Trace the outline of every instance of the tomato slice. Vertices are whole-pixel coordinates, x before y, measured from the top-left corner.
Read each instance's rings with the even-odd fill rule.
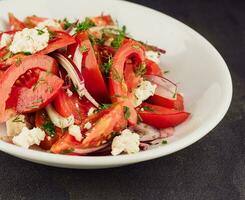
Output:
[[[153,61],[152,61],[148,59],[145,60],[146,66],[146,70],[147,68],[146,75],[162,75],[161,69],[160,68],[158,64]]]
[[[24,87],[20,88],[19,95],[17,100],[17,104],[16,108],[17,112],[22,113],[33,112],[40,109],[44,107],[52,101],[58,93],[59,89],[62,87],[63,81],[63,80],[56,76],[48,73],[46,72],[40,72],[39,78],[37,82],[30,88]]]
[[[173,127],[183,122],[189,117],[190,113],[189,113],[182,111],[178,111],[160,106],[158,106],[146,103],[144,103],[138,108],[138,112],[140,116],[144,123],[145,123],[160,129],[163,128]],[[144,111],[141,110],[143,107]]]
[[[73,95],[69,97],[64,90],[60,90],[60,91],[54,100],[54,105],[57,112],[64,117],[68,117],[72,115],[73,115],[75,120],[75,124],[81,124],[81,123],[87,116],[87,114],[90,108],[94,107],[93,104],[83,97],[81,100],[77,94],[73,94]]]
[[[37,53],[38,54],[47,54],[52,52],[56,50],[67,46],[72,44],[76,42],[76,40],[71,36],[67,33],[62,31],[55,31],[53,32],[54,36],[54,39],[50,40],[48,46],[42,50]]]
[[[25,28],[25,24],[14,16],[12,13],[9,13],[8,15],[9,19],[9,23],[11,27],[12,25],[12,29],[16,31],[19,31]]]
[[[182,95],[178,94],[177,93],[177,98],[174,100],[173,100],[166,98],[163,97],[155,94],[155,95],[151,97],[147,100],[148,102],[153,104],[156,105],[163,106],[168,108],[177,110],[182,111],[184,110],[184,101]]]
[[[48,19],[49,18],[45,18],[36,16],[32,15],[34,16],[27,16],[25,19],[24,23],[28,28],[32,28],[36,27],[39,23],[44,21]]]
[[[82,74],[84,78],[86,88],[89,92],[98,102],[102,103],[106,103],[109,101],[109,97],[106,85],[96,58],[92,45],[86,32],[81,32],[77,34],[76,38],[78,42],[80,45],[80,47],[84,49],[83,53],[82,66]]]
[[[21,63],[16,63],[10,66],[4,73],[1,80],[0,81],[0,92],[1,96],[0,107],[0,122],[1,122],[5,121],[8,117],[5,113],[6,103],[11,93],[12,88],[15,83],[21,75],[25,74],[28,70],[37,69],[38,69],[51,72],[57,72],[57,65],[56,61],[52,58],[48,56],[44,55],[33,55],[27,57],[20,62]]]
[[[92,17],[91,20],[96,26],[103,26],[114,25],[114,23],[110,15],[102,15],[100,16]]]
[[[127,40],[127,42],[122,45],[118,50],[114,56],[113,59],[113,63],[111,68],[109,82],[109,86],[110,94],[112,102],[125,102],[125,106],[129,107],[130,113],[130,117],[129,115],[128,121],[131,125],[135,125],[137,122],[137,114],[134,108],[133,104],[132,99],[129,99],[132,97],[132,93],[130,94],[129,88],[132,90],[134,88],[132,88],[128,87],[125,81],[124,72],[125,68],[125,64],[128,59],[132,57],[136,58],[138,60],[138,64],[144,62],[144,51],[139,43],[131,40]],[[135,78],[129,79],[129,76],[126,80],[131,80],[126,82],[132,86],[130,87],[135,86],[134,81]],[[132,72],[132,65],[131,68],[126,70],[126,74],[128,71]],[[137,80],[135,81],[135,82],[139,81]],[[132,77],[134,76],[133,74]]]
[[[54,126],[50,120],[45,110],[41,110],[35,113],[35,126],[40,128],[44,130],[45,132],[45,137],[43,141],[42,140],[39,146],[43,149],[48,150],[49,150],[54,143],[63,135],[63,133],[62,129],[59,128]],[[46,127],[48,128],[45,128]]]

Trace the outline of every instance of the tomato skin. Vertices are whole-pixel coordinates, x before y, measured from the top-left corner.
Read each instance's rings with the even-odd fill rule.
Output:
[[[177,94],[177,96],[176,100],[173,100],[165,98],[161,96],[155,94],[155,95],[151,97],[146,101],[148,102],[155,105],[163,106],[168,108],[173,109],[180,111],[183,111],[184,109],[184,102],[183,97],[179,94]]]
[[[114,25],[114,23],[110,15],[102,15],[100,16],[92,17],[91,20],[96,26],[103,26]]]
[[[174,127],[183,122],[189,117],[190,113],[189,113],[182,111],[178,111],[171,109],[163,107],[150,104],[144,102],[138,110],[138,113],[143,121],[143,122],[147,124],[155,127],[160,129],[163,128]],[[140,109],[140,108],[144,108],[145,106],[151,109],[151,111],[146,111],[148,110],[142,111]]]
[[[74,38],[67,33],[62,31],[54,31],[55,38],[49,41],[49,43],[47,47],[42,50],[36,53],[39,54],[47,54],[52,52],[56,50],[67,46],[75,43],[77,41]]]
[[[129,107],[130,113],[130,117],[129,115],[128,121],[131,125],[135,125],[137,122],[137,114],[134,108],[130,92],[129,89],[130,88],[130,90],[134,89],[127,86],[124,75],[125,66],[126,60],[135,55],[136,59],[140,62],[138,64],[143,62],[145,57],[144,56],[144,51],[139,43],[131,40],[127,40],[118,50],[114,56],[113,58],[113,62],[110,73],[109,82],[109,86],[110,94],[112,102],[124,102],[125,106]],[[132,76],[130,80],[130,81],[127,81],[129,85],[130,83],[129,82],[133,82],[136,78]],[[132,67],[131,65],[131,70],[129,69],[126,70],[126,74],[129,70],[131,74],[133,72]],[[136,84],[131,85],[131,87]],[[137,79],[135,82],[138,82]],[[117,80],[120,79],[122,80]]]
[[[29,28],[33,28],[35,27],[40,23],[48,19],[48,18],[39,17],[35,16],[27,16],[25,19],[24,24],[27,25],[25,26]]]
[[[44,55],[31,55],[33,56],[29,56],[24,59],[23,59],[21,63],[16,63],[12,65],[6,70],[2,76],[2,78],[0,81],[0,92],[1,96],[0,107],[0,122],[4,122],[7,118],[9,116],[5,115],[6,102],[9,97],[10,94],[13,86],[20,76],[24,74],[29,70],[36,69],[53,72],[53,71],[57,71],[57,65],[56,61],[52,58],[48,56]]]
[[[145,60],[146,66],[146,70],[147,68],[146,75],[162,75],[161,69],[160,68],[158,64],[153,61],[152,61],[148,59]]]
[[[80,148],[80,149],[84,148],[88,148],[100,146],[102,142],[107,140],[111,137],[111,133],[116,130],[120,132],[118,124],[119,122],[121,131],[126,125],[126,121],[124,117],[123,108],[121,104],[117,104],[112,106],[112,107],[105,111],[102,111],[102,113],[98,113],[98,118],[96,113],[92,118],[95,119],[99,118],[99,120],[98,121],[94,123],[93,127],[83,134],[87,137],[81,142],[76,141],[75,138],[67,133],[52,146],[51,151],[51,152],[56,153],[61,153],[65,150],[67,150],[73,148]],[[121,125],[125,125],[124,127]]]
[[[40,72],[38,81],[32,88],[22,87],[19,92],[19,97],[18,95],[16,110],[20,113],[27,113],[36,111],[44,107],[52,101],[58,93],[63,84],[63,80],[56,76],[51,74],[49,74],[46,72]],[[45,82],[44,82],[40,80],[45,80]]]
[[[109,101],[109,97],[107,87],[106,85],[96,58],[92,45],[86,32],[81,32],[77,34],[76,39],[77,41],[80,45],[80,47],[86,47],[87,51],[83,52],[82,67],[82,74],[85,82],[85,86],[86,88],[92,96],[96,100],[101,103],[108,103]]]
[[[11,13],[8,14],[9,20],[10,27],[11,25],[13,28],[13,30],[18,31],[19,31],[25,28],[25,24],[18,19]]]
[[[48,150],[49,150],[54,143],[63,135],[62,129],[55,127],[55,134],[52,138],[46,131],[45,134],[46,134],[44,140],[42,141],[41,142],[39,146],[43,149]],[[51,121],[49,119],[47,115],[47,113],[43,110],[41,110],[35,113],[35,126],[40,128],[42,129],[43,124],[44,124]]]
[[[73,94],[73,95],[69,97],[63,89],[61,90],[60,90],[58,94],[54,100],[54,105],[57,112],[64,117],[68,117],[72,115],[73,115],[75,120],[75,124],[81,124],[81,123],[87,116],[87,114],[90,108],[94,107],[93,104],[83,97],[81,100],[77,94]]]

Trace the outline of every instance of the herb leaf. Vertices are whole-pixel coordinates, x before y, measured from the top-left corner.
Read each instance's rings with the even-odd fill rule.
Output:
[[[146,72],[147,71],[146,64],[145,63],[141,63],[135,70],[136,77],[137,76],[143,76]]]
[[[102,104],[93,112],[97,113],[95,112],[99,112],[108,108],[111,107],[111,104]]]
[[[123,80],[123,78],[115,68],[112,68],[111,72],[112,70],[112,79],[116,81],[121,83]]]
[[[142,109],[143,107],[144,111],[155,111],[153,109],[148,106],[143,106]]]
[[[163,139],[162,144],[167,144],[168,143],[165,139],[164,141]]]
[[[102,66],[103,67],[103,71],[106,77],[110,76],[109,75],[110,70],[113,63],[112,57],[111,54],[108,58],[108,60],[105,64],[104,62]]]
[[[12,122],[19,123],[25,123],[25,121],[20,117],[22,116],[18,115],[12,120]]]
[[[24,53],[24,55],[32,55],[32,53],[27,51],[22,53]]]
[[[130,112],[129,107],[125,106],[123,106],[124,114],[125,119],[127,120],[130,116]]]
[[[86,17],[84,21],[77,24],[76,28],[76,32],[83,31],[87,30],[92,27],[96,25],[87,17]]]
[[[44,31],[40,29],[36,29],[38,33],[38,35],[41,35],[45,33]]]
[[[64,30],[66,30],[73,24],[69,22],[67,18],[64,18],[63,22],[64,24]]]
[[[55,128],[54,124],[50,121],[46,122],[42,125],[41,129],[42,128],[50,137],[55,137],[56,135]]]
[[[119,48],[120,47],[122,42],[126,35],[126,26],[123,26],[121,30],[118,30],[118,34],[111,43],[111,46],[115,48]]]
[[[82,45],[79,49],[81,53],[84,53],[88,51],[88,48],[84,45]]]
[[[68,154],[74,152],[75,149],[73,148],[69,148],[71,149],[67,149],[63,151],[62,150],[62,154]]]

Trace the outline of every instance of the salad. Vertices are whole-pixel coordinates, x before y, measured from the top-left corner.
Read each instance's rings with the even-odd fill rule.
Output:
[[[167,143],[166,138],[172,135],[174,131],[174,127],[186,120],[190,114],[184,110],[184,103],[183,94],[179,93],[177,84],[165,77],[167,72],[160,68],[160,56],[166,52],[159,48],[134,39],[129,35],[125,26],[119,26],[110,15],[104,15],[71,21],[66,18],[61,20],[34,16],[28,16],[22,21],[16,18],[13,14],[9,12],[9,30],[0,32],[0,123],[6,123],[7,134],[0,139],[24,148],[38,148],[45,151],[57,154],[78,155],[84,156],[89,155],[114,155],[136,153],[147,149],[154,145],[163,145]]]

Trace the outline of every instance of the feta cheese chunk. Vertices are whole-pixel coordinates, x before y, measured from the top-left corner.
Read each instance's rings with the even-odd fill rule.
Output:
[[[113,139],[112,145],[112,149],[111,154],[115,156],[120,154],[123,152],[130,154],[139,152],[140,148],[139,149],[140,140],[139,142],[140,138],[139,135],[135,133],[130,131],[129,129],[126,129],[121,132],[121,135],[117,136]]]
[[[24,148],[28,148],[34,144],[39,145],[41,141],[43,141],[45,137],[45,132],[39,128],[27,129],[29,128],[24,127],[19,135],[13,137],[12,142],[13,140],[13,143],[19,146]]]
[[[75,125],[71,125],[68,129],[69,134],[75,137],[76,140],[80,142],[82,140],[82,136],[81,131],[79,126]]]
[[[92,126],[93,125],[89,122],[87,122],[84,126],[85,129],[90,129]]]
[[[49,38],[49,33],[47,29],[47,28],[42,29],[41,32],[34,28],[32,29],[31,29],[26,28],[21,31],[16,32],[16,33],[10,46],[10,51],[14,53],[25,52],[29,52],[32,54],[33,54],[43,49],[48,46]]]
[[[155,91],[157,86],[150,83],[152,82],[149,81],[142,81],[139,87],[135,89],[134,93],[136,97],[136,101],[134,102],[135,106],[136,107],[140,105],[143,101],[149,98],[149,97],[154,95]]]
[[[25,118],[25,116],[23,115],[18,115],[13,117],[8,120],[7,120],[6,124],[7,132],[7,136],[15,136],[19,134],[24,127],[26,127]]]
[[[1,37],[0,46],[0,48],[4,47],[10,44],[12,40],[12,35],[4,33],[3,33]]]
[[[152,51],[146,51],[145,54],[147,59],[148,59],[158,64],[160,63],[160,54],[158,52]]]
[[[73,93],[69,88],[68,90],[67,88],[66,93],[68,96],[69,97],[70,97],[74,94]]]
[[[89,116],[93,115],[95,110],[97,110],[93,107],[91,108],[90,108],[87,114]]]
[[[37,27],[38,29],[42,29],[46,27],[52,27],[57,29],[61,29],[61,25],[56,21],[52,19],[48,19],[42,22],[38,23]]]

